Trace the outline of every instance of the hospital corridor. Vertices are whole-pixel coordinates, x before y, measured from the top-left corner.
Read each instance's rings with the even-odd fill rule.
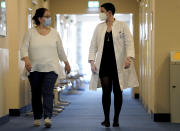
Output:
[[[180,33],[180,0],[77,0],[0,0],[0,131],[40,131],[44,130],[57,131],[180,131]]]

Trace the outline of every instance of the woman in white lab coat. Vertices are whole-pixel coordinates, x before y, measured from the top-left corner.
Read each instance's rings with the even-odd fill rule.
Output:
[[[99,80],[102,87],[103,94],[102,95],[102,103],[104,112],[105,120],[100,124],[107,127],[111,126],[110,125],[109,119],[111,100],[111,94],[112,88],[114,93],[114,110],[115,108],[113,123],[113,127],[119,127],[119,115],[121,110],[122,102],[122,90],[128,87],[136,87],[139,85],[134,67],[133,63],[135,55],[133,39],[128,27],[124,22],[117,21],[114,17],[115,9],[114,5],[111,3],[105,3],[101,5],[100,21],[101,20],[106,22],[98,24],[94,32],[89,51],[89,57],[88,59],[91,65],[92,75],[90,83],[90,90],[96,90],[99,85]]]

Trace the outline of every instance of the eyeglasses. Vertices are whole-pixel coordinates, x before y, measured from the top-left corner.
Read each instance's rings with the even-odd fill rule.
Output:
[[[42,17],[48,18],[52,17],[50,16],[44,16]]]

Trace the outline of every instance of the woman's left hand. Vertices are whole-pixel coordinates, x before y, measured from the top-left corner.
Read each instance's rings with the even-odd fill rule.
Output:
[[[125,61],[125,67],[123,68],[128,69],[130,66],[131,62],[131,58],[129,57],[127,57]]]
[[[71,69],[70,64],[69,66],[69,62],[65,62],[65,71],[68,75],[70,73]]]

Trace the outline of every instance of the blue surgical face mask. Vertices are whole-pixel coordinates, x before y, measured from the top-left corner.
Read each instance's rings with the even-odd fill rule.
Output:
[[[51,24],[51,17],[49,18],[45,18],[44,26],[50,26]]]

